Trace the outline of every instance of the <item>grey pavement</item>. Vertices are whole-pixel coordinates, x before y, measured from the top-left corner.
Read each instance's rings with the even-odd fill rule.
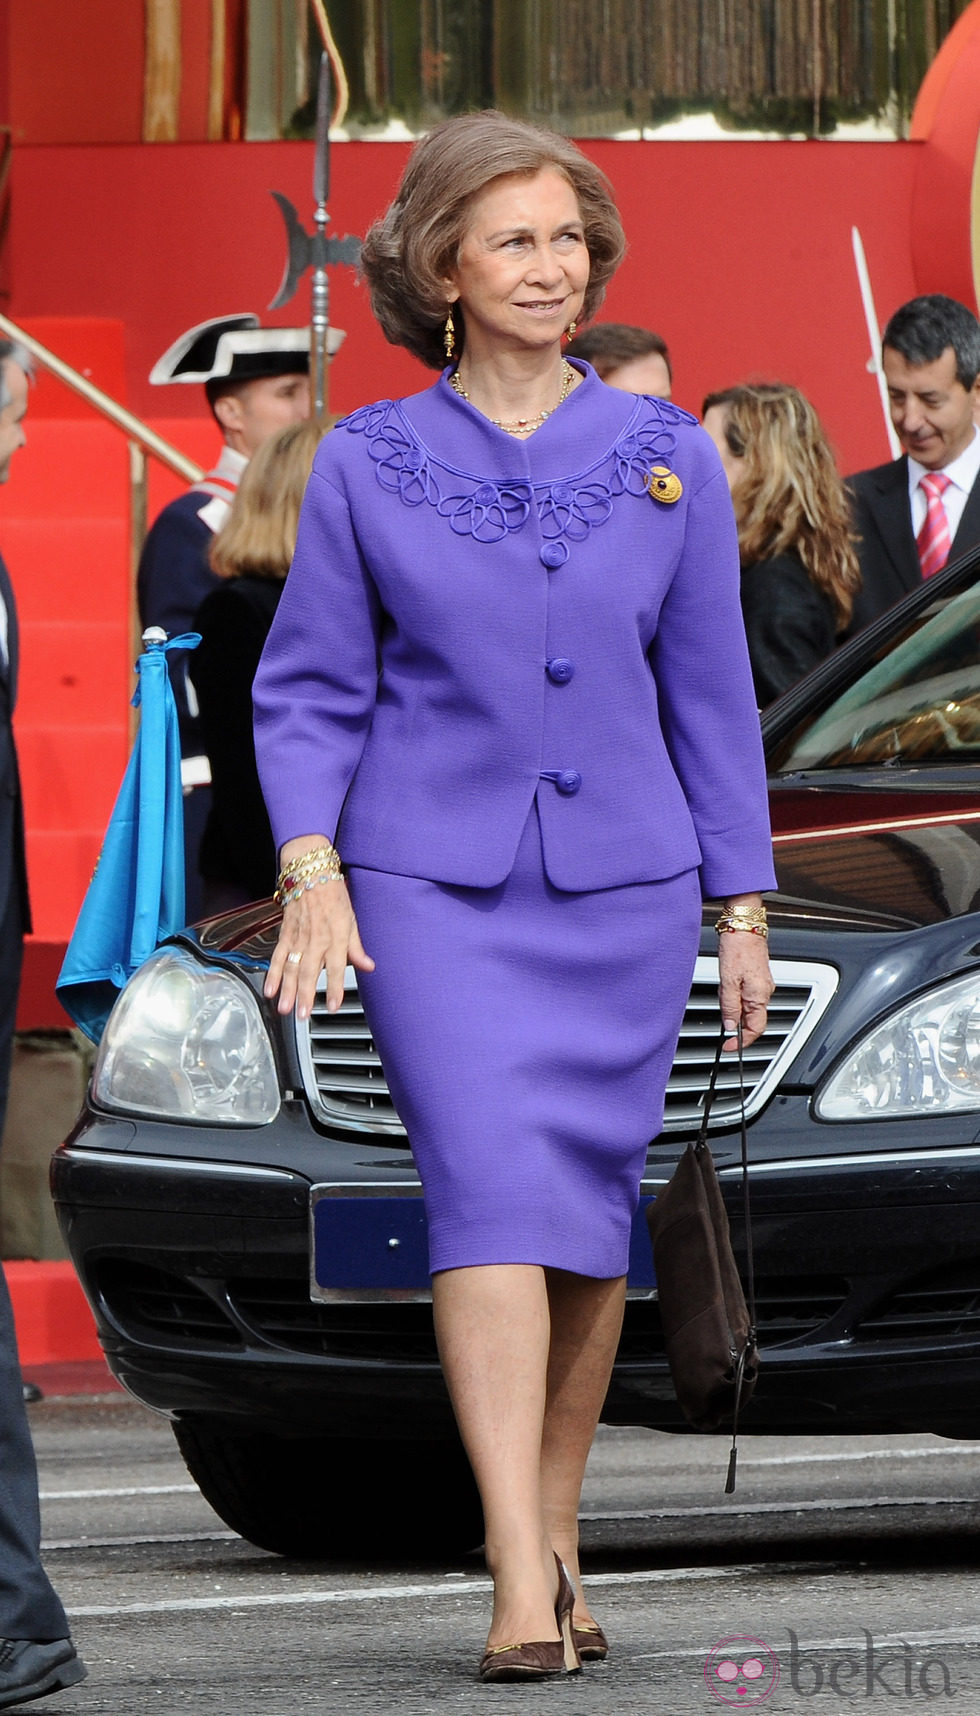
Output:
[[[489,1586],[478,1555],[447,1564],[290,1563],[248,1545],[227,1530],[191,1485],[165,1422],[119,1395],[96,1400],[50,1401],[30,1410],[39,1457],[47,1564],[64,1598],[91,1674],[85,1685],[34,1706],[64,1716],[131,1716],[202,1710],[213,1716],[288,1716],[297,1711],[431,1713],[446,1716],[532,1704],[576,1716],[681,1716],[736,1707],[779,1713],[899,1710],[931,1705],[980,1716],[980,1622],[976,1601],[976,1565],[980,1542],[980,1446],[928,1437],[742,1440],[737,1496],[723,1497],[727,1449],[720,1439],[601,1429],[591,1464],[583,1510],[584,1567],[593,1605],[611,1635],[611,1658],[575,1678],[533,1687],[480,1687],[472,1678],[485,1636]],[[324,1470],[324,1485],[343,1483],[343,1472]]]

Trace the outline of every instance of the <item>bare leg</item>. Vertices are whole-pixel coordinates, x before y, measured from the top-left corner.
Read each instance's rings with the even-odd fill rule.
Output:
[[[624,1282],[591,1279],[528,1265],[502,1265],[447,1271],[434,1277],[433,1298],[440,1353],[461,1434],[476,1477],[484,1507],[487,1562],[494,1580],[494,1609],[488,1642],[491,1646],[559,1637],[554,1615],[556,1579],[552,1547],[574,1573],[578,1572],[577,1509],[583,1474],[614,1358],[622,1319]],[[588,1609],[580,1597],[575,1617],[588,1620]]]
[[[548,1538],[571,1575],[576,1588],[575,1622],[580,1624],[592,1618],[581,1589],[579,1572],[578,1513],[584,1472],[610,1379],[621,1331],[625,1301],[625,1278],[595,1279],[549,1269],[546,1275],[551,1314],[551,1333],[547,1399],[542,1436],[541,1461],[542,1506]]]
[[[494,1581],[494,1608],[488,1646],[559,1638],[554,1609],[557,1581],[554,1559],[544,1528],[540,1481],[540,1456],[545,1405],[550,1325],[544,1270],[532,1265],[499,1265],[444,1271],[433,1278],[434,1315],[441,1359],[461,1434],[479,1487],[484,1511],[487,1563]]]

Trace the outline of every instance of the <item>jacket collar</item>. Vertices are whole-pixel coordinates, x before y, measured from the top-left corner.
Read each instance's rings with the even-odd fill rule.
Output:
[[[584,380],[529,438],[522,441],[498,429],[450,386],[451,367],[445,370],[436,385],[401,402],[401,409],[419,440],[445,464],[450,463],[460,474],[478,481],[492,471],[497,481],[556,482],[576,471],[584,471],[605,460],[638,411],[637,397],[606,386],[588,364],[575,360]],[[450,461],[444,457],[447,438],[454,450]]]

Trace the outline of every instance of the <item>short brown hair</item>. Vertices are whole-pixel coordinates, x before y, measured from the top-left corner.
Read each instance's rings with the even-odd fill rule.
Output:
[[[389,343],[404,346],[432,369],[444,367],[443,328],[448,310],[444,279],[454,267],[473,201],[494,180],[507,175],[531,176],[552,167],[567,178],[578,200],[591,267],[582,314],[584,320],[595,314],[604,299],[605,288],[625,252],[625,238],[608,179],[572,142],[554,133],[489,110],[446,120],[421,139],[413,149],[395,200],[367,232],[360,267],[369,287],[373,311]],[[456,318],[456,349],[461,352],[466,342],[462,316]]]
[[[31,354],[17,342],[6,338],[0,338],[0,410],[6,409],[11,399],[5,374],[7,362],[13,362],[21,369],[30,383],[34,377],[34,364]]]
[[[830,599],[838,634],[848,628],[861,581],[847,496],[816,409],[796,387],[778,381],[738,385],[706,396],[701,417],[714,407],[723,411],[723,433],[731,453],[745,463],[732,491],[743,568],[791,551],[799,557],[814,585]]]
[[[656,354],[663,358],[669,380],[674,380],[666,341],[657,333],[641,327],[626,324],[599,322],[574,337],[566,346],[566,355],[586,360],[603,380],[620,368],[636,360]]]
[[[325,424],[314,420],[293,423],[267,439],[254,453],[242,476],[228,518],[211,543],[210,564],[218,576],[227,579],[245,575],[285,579],[294,551],[301,503],[318,443],[338,419],[332,417]]]

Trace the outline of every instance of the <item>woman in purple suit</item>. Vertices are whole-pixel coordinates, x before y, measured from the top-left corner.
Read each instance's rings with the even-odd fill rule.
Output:
[[[773,886],[760,735],[739,609],[738,551],[726,479],[714,447],[694,419],[667,402],[608,389],[588,366],[563,359],[561,339],[597,310],[624,246],[608,181],[570,142],[491,112],[447,121],[416,145],[395,202],[367,236],[362,264],[382,330],[442,374],[424,393],[359,409],[320,445],[304,503],[295,557],[255,684],[256,752],[282,865],[283,926],[265,991],[307,1018],[323,970],[330,1010],[340,1006],[346,962],[357,968],[366,1011],[423,1180],[439,1350],[460,1428],[482,1495],[494,1603],[482,1679],[540,1678],[606,1655],[607,1645],[578,1582],[577,1513],[581,1482],[620,1334],[631,1223],[691,981],[705,896],[721,901],[721,1017],[750,1043],[764,1028],[770,984],[760,890]]]

